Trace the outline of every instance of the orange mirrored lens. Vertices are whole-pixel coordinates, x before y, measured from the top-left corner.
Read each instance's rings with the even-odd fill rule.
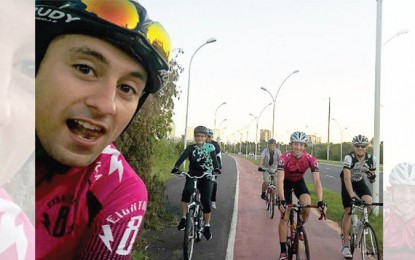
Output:
[[[163,26],[159,23],[157,22],[153,22],[147,26],[147,34],[146,36],[150,43],[159,53],[164,59],[168,61],[170,60],[171,46],[171,42],[169,37]]]
[[[106,20],[121,27],[129,29],[135,29],[140,19],[137,11],[135,6],[130,2],[126,0],[122,1],[111,1],[85,0],[81,1],[87,6],[86,11],[90,12],[95,14],[102,19]]]

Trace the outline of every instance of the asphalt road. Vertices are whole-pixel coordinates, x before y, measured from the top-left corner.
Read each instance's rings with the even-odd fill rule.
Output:
[[[236,185],[236,167],[235,160],[225,155],[222,160],[224,160],[222,174],[218,179],[217,204],[217,209],[212,212],[211,228],[213,235],[212,240],[207,241],[203,238],[201,242],[195,243],[193,259],[207,260],[212,259],[225,259],[234,205]],[[175,259],[183,259],[183,231],[178,231],[176,226],[170,227],[162,231],[156,231],[146,232],[143,236],[149,244],[146,250],[146,254],[152,259],[168,260]],[[174,177],[166,182],[167,190],[167,195],[166,200],[168,209],[176,215],[179,221],[181,214],[180,203],[182,191],[185,183],[185,177]]]
[[[333,191],[340,194],[341,192],[341,186],[340,173],[342,169],[342,166],[332,165],[333,164],[320,163],[320,177],[323,187]],[[379,192],[380,202],[384,201],[383,200],[383,175],[384,174],[380,173],[380,185]],[[305,176],[305,180],[312,182],[312,178],[310,172],[311,171],[308,171]],[[371,191],[373,191],[372,189],[372,185],[366,179],[366,183],[370,185],[368,185]]]

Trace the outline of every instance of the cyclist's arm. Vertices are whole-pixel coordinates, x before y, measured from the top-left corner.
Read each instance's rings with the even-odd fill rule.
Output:
[[[258,167],[262,167],[264,159],[265,158],[261,156],[258,164]]]
[[[210,156],[211,156],[214,168],[215,169],[219,169],[219,164],[217,158],[217,156],[215,150],[214,150],[210,152]]]
[[[192,146],[188,146],[184,151],[176,162],[174,167],[177,168],[179,168],[182,163],[188,158],[192,148]]]
[[[322,201],[323,199],[323,191],[318,171],[313,171],[315,172],[312,172],[313,183],[314,185],[317,197],[317,201]]]
[[[277,187],[278,193],[280,200],[285,200],[284,193],[284,180],[285,174],[283,169],[278,169],[277,174]]]
[[[351,170],[346,168],[343,168],[343,177],[346,189],[350,197],[351,197],[355,196],[352,185],[351,180]]]
[[[103,203],[96,199],[96,204],[102,207],[100,211],[90,222],[86,231],[82,235],[82,239],[79,244],[78,254],[77,259],[131,259],[131,255],[134,247],[133,246],[143,224],[147,205],[147,191],[142,181],[130,181],[124,182],[112,191],[112,196],[108,197]]]

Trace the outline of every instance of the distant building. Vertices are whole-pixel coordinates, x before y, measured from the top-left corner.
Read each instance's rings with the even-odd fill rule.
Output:
[[[271,131],[266,129],[261,129],[260,132],[260,141],[268,141],[271,137]]]
[[[321,144],[321,137],[314,135],[308,135],[308,136],[310,143],[317,144]]]

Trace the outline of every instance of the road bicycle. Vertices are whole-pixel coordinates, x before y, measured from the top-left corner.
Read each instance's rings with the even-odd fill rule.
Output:
[[[287,207],[290,213],[289,217],[287,237],[286,241],[287,247],[288,259],[292,260],[294,255],[296,255],[296,260],[310,260],[310,251],[309,247],[308,238],[304,226],[304,222],[302,218],[302,211],[307,208],[317,208],[319,207],[316,205],[288,204]],[[325,214],[321,213],[319,220],[325,219]]]
[[[357,247],[360,247],[361,255],[362,259],[375,259],[380,260],[380,255],[378,241],[376,234],[369,222],[369,218],[368,207],[373,206],[383,206],[383,203],[367,203],[364,201],[359,202],[352,202],[352,205],[350,213],[352,216],[352,231],[350,235],[351,236],[350,247],[352,256]]]
[[[271,220],[274,216],[274,212],[275,210],[276,201],[278,198],[276,187],[275,179],[276,175],[276,169],[273,169],[269,170],[265,170],[269,175],[269,183],[267,188],[266,193],[267,200],[265,200],[266,208],[269,213]]]
[[[194,246],[194,242],[200,242],[204,226],[203,212],[202,209],[203,209],[200,196],[201,196],[199,189],[197,188],[198,180],[206,176],[209,173],[205,173],[201,176],[192,176],[185,172],[180,173],[184,174],[188,177],[194,179],[194,191],[188,204],[188,208],[186,216],[186,223],[184,233],[183,251],[184,259],[188,260],[192,258]]]

